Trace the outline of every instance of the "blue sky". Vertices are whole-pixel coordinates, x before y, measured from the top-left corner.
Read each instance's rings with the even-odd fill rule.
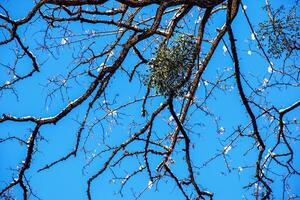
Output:
[[[86,154],[81,150],[76,158],[72,157],[68,160],[55,166],[51,169],[36,173],[37,170],[66,154],[74,147],[76,141],[75,134],[79,127],[78,121],[82,120],[89,102],[84,103],[55,125],[46,125],[41,128],[40,132],[45,140],[37,142],[39,151],[35,152],[31,167],[26,173],[26,177],[30,180],[30,185],[37,196],[44,200],[61,199],[86,199],[86,182],[88,178],[98,171],[109,154],[104,154],[95,160],[91,166],[84,168],[89,159],[104,148],[103,136],[107,144],[116,145],[127,139],[129,135],[141,126],[134,127],[132,122],[143,123],[146,119],[140,117],[141,102],[117,111],[116,120],[110,115],[102,123],[103,127],[97,125],[90,134],[85,129],[83,137],[88,138],[86,144]],[[60,74],[66,76],[68,71],[74,64],[74,58],[81,47],[77,45],[67,44],[53,50],[56,59],[46,51],[37,50],[37,58],[40,63],[46,61],[41,68],[41,72],[26,80],[16,84],[17,96],[7,89],[0,98],[0,114],[7,113],[18,116],[25,116],[29,115],[45,117],[54,115],[64,108],[69,101],[78,97],[83,93],[90,82],[90,78],[85,76],[79,78],[78,82],[72,80],[67,83],[69,90],[61,92],[70,99],[62,99],[58,92],[51,101],[45,101],[53,85],[46,86],[47,80],[53,77],[61,78]],[[194,114],[186,125],[190,130],[191,143],[194,147],[191,156],[195,165],[200,166],[212,157],[222,151],[229,141],[225,139],[236,130],[239,125],[245,125],[249,120],[240,100],[234,79],[226,80],[227,91],[217,89],[206,104],[207,109],[215,115],[210,117],[201,112],[196,112],[194,107],[189,111]],[[241,188],[254,179],[255,168],[249,166],[257,156],[257,151],[253,150],[244,155],[254,141],[249,138],[239,138],[232,146],[226,157],[232,171],[227,170],[223,156],[219,157],[204,167],[194,169],[197,173],[197,181],[203,189],[214,192],[216,200],[233,199],[253,199],[250,195],[253,189],[246,191]],[[95,199],[133,199],[133,190],[137,193],[145,190],[140,199],[184,199],[171,179],[166,179],[154,184],[151,189],[147,189],[148,178],[145,172],[131,180],[124,186],[123,197],[116,193],[120,188],[122,180],[114,179],[110,169],[92,183],[92,194]],[[269,77],[268,69],[269,65],[257,52],[256,42],[251,39],[251,31],[241,10],[232,27],[235,33],[242,71],[254,87],[261,87],[264,79]],[[100,97],[99,102],[107,101],[114,108],[134,99],[142,98],[146,90],[144,86],[140,88],[140,82],[136,76],[130,84],[126,74],[119,70],[114,76],[107,88],[106,99]],[[26,146],[22,145],[15,141],[0,143],[0,185],[1,189],[16,176],[15,169],[20,165],[26,154]],[[204,74],[196,95],[200,103],[205,93],[205,89],[211,89],[213,83],[218,79],[217,75],[222,73],[224,77],[232,74],[232,62],[228,53],[224,51],[223,43],[220,43],[217,50]],[[290,105],[299,99],[300,92],[298,87],[289,88],[267,89],[263,93],[270,105],[282,108]],[[6,122],[0,124],[0,130],[1,138],[11,135],[16,135],[26,140],[35,124]],[[1,5],[8,9],[13,19],[25,16],[32,5],[32,1],[6,1],[0,0]],[[265,1],[243,1],[247,8],[247,12],[255,28],[258,28],[257,23],[264,19],[267,15],[260,9]],[[24,37],[25,41],[34,49],[41,40],[43,33],[37,32],[46,24],[39,21],[29,26]],[[143,161],[139,162],[128,159],[114,169],[117,176],[124,177],[131,172],[138,169]],[[164,111],[159,116],[154,128],[158,135],[164,134],[174,128],[174,123],[166,127],[166,123],[171,115],[168,111]],[[183,153],[175,152],[173,156],[176,163],[170,167],[181,177],[187,175],[185,163],[182,159]],[[0,46],[0,63],[12,63],[14,58],[12,52],[7,49],[14,47],[13,43],[6,46]],[[264,135],[270,139],[274,133],[274,125],[267,126],[270,120],[263,116],[258,122],[262,129]],[[276,181],[271,185],[276,199],[281,199],[282,183],[279,177],[270,175]],[[210,33],[215,34],[214,28],[224,24],[224,15],[217,15],[211,21]],[[153,111],[165,98],[158,97],[150,100],[147,104],[148,112]],[[116,38],[108,36],[100,39],[95,39],[96,47],[100,49]],[[4,67],[0,67],[0,85],[13,78]],[[295,165],[299,170],[300,156],[300,145],[296,142],[292,144],[294,148]],[[300,192],[300,177],[294,177],[289,181],[293,192]],[[19,65],[20,73],[28,71],[31,67],[28,59],[21,59]],[[134,63],[134,57],[131,51],[122,66],[126,69],[130,69]],[[84,26],[85,30],[107,30],[112,27],[95,26]],[[100,117],[106,114],[104,110],[98,110],[91,115],[89,119]],[[287,120],[300,117],[298,109],[286,116]],[[17,199],[22,199],[22,194],[19,187],[14,187],[13,192]],[[71,26],[75,33],[81,33],[83,28],[80,24],[76,24]],[[58,31],[52,34],[57,37],[56,42],[61,44],[63,31]],[[154,168],[161,160],[154,157],[150,165]],[[299,135],[299,127],[292,125],[291,130],[294,134]],[[271,60],[278,69],[282,64],[282,60]],[[275,166],[274,173],[285,173],[284,169]],[[190,16],[186,20],[192,23],[196,20],[196,16]],[[179,112],[180,99],[175,102],[175,109]],[[217,133],[220,127],[224,128],[224,134]],[[137,149],[141,144],[136,144],[128,148]],[[246,94],[251,92],[249,88],[245,86]],[[271,144],[275,140],[269,139],[267,144]],[[118,52],[114,52],[110,63]],[[226,35],[224,40],[229,44]],[[263,101],[256,97],[256,101]],[[146,71],[141,69],[141,73]]]

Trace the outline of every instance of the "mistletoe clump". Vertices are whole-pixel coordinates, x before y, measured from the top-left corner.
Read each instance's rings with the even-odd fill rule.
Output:
[[[258,32],[258,35],[268,49],[268,53],[275,58],[281,58],[285,53],[285,59],[293,55],[298,55],[298,51],[300,50],[300,34],[299,30],[300,24],[300,18],[297,14],[297,6],[292,7],[289,11],[283,5],[277,9],[273,9],[269,6],[270,20],[260,23],[260,28]]]
[[[188,71],[190,69],[194,66],[195,60],[193,57],[193,53],[195,49],[195,43],[192,36],[181,35],[178,39],[174,40],[169,47],[165,44],[161,45],[157,50],[155,54],[155,58],[150,61],[149,63],[149,67],[150,65],[148,81],[151,88],[155,88],[157,94],[165,96],[173,95],[174,97],[179,96],[183,96],[187,91],[190,84],[189,77],[187,77]]]

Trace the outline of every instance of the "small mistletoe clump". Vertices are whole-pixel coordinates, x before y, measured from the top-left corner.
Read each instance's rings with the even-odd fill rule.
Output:
[[[286,10],[284,6],[281,6],[280,8],[273,10],[268,11],[271,13],[272,17],[267,21],[260,23],[260,28],[258,32],[258,35],[268,49],[270,56],[277,58],[281,58],[285,53],[285,59],[294,54],[298,55],[297,54],[300,49],[300,34],[299,30],[300,24],[300,19],[297,15],[297,6],[293,7],[289,10]]]
[[[156,93],[164,96],[168,96],[173,95],[174,97],[179,96],[183,96],[185,92],[187,92],[190,82],[188,79],[187,74],[188,69],[193,67],[195,63],[193,57],[193,53],[195,49],[195,43],[192,36],[181,35],[179,38],[172,42],[169,47],[165,44],[158,48],[155,54],[155,58],[149,62],[150,69],[149,70],[148,82],[150,87],[156,89]]]

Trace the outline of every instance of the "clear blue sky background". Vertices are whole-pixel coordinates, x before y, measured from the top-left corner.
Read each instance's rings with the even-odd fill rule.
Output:
[[[31,168],[26,173],[30,181],[32,188],[42,200],[86,199],[86,180],[102,166],[105,156],[96,160],[91,167],[87,168],[83,173],[82,169],[86,162],[86,158],[82,152],[78,156],[55,166],[51,170],[35,173],[38,169],[68,153],[73,147],[75,143],[75,134],[79,125],[74,119],[82,119],[87,104],[86,102],[55,126],[51,125],[42,127],[40,131],[48,142],[43,141],[38,143],[39,152],[35,153]],[[47,78],[61,73],[66,74],[66,69],[72,61],[72,50],[66,46],[62,46],[57,53],[61,58],[56,60],[46,53],[37,55],[38,61],[49,59],[46,64],[42,66],[41,72],[26,80],[16,85],[18,98],[12,93],[7,91],[0,97],[0,114],[9,113],[19,116],[31,115],[44,117],[54,115],[67,104],[62,101],[58,94],[51,104],[45,102],[48,91],[43,85],[47,82]],[[215,91],[213,98],[208,103],[209,109],[221,118],[219,124],[225,128],[225,133],[221,135],[217,133],[218,128],[212,119],[200,113],[194,115],[189,124],[198,123],[206,124],[205,128],[198,126],[192,129],[202,135],[191,135],[191,140],[195,147],[191,155],[195,163],[202,163],[223,149],[226,144],[225,139],[241,124],[245,124],[248,120],[232,79],[227,84],[234,87],[231,92]],[[257,151],[252,151],[244,158],[243,154],[251,144],[252,140],[243,138],[234,143],[232,150],[226,156],[233,170],[228,172],[222,156],[200,170],[197,180],[201,187],[215,193],[215,200],[234,200],[243,199],[243,194],[250,199],[253,198],[241,188],[253,179],[254,168],[246,168],[250,160],[256,159]],[[254,52],[257,51],[255,42],[251,40],[251,33],[241,9],[233,27],[236,36],[242,71],[250,80],[253,85],[259,85],[269,74],[267,70],[269,64]],[[0,187],[1,189],[15,177],[13,171],[25,157],[26,147],[20,145],[15,141],[0,144]],[[115,97],[118,105],[136,97],[143,97],[146,88],[140,88],[138,80],[134,79],[132,83],[128,84],[128,78],[122,73],[117,73],[108,88],[107,98],[110,103]],[[117,144],[127,138],[130,119],[127,114],[138,117],[140,112],[140,103],[117,112],[123,124],[117,125],[106,122],[104,127],[109,142]],[[121,199],[120,195],[113,195],[119,189],[121,180],[112,183],[112,174],[108,171],[95,181],[92,186],[92,194],[95,199],[107,200],[112,199]],[[147,189],[140,199],[184,199],[170,179],[168,182],[160,182],[151,189]],[[225,68],[233,66],[229,54],[223,52],[221,42],[203,78],[211,82],[216,81],[216,71],[224,72]],[[277,107],[285,107],[299,99],[300,89],[289,89],[281,91],[273,90],[268,91],[267,100]],[[0,136],[17,135],[26,139],[34,124],[5,122],[0,125]],[[32,1],[6,1],[0,0],[0,3],[6,7],[14,18],[24,17],[32,5]],[[250,1],[243,1],[247,8],[247,12],[256,28],[258,22],[265,18],[265,14],[261,10],[264,1]],[[147,187],[148,180],[146,173],[132,180],[125,186],[123,199],[132,199],[131,187],[137,192]],[[69,95],[73,100],[82,94],[88,84],[88,79],[80,79],[80,86],[72,82],[68,83],[71,88]],[[35,46],[41,38],[42,33],[36,33],[41,27],[34,23],[28,30],[26,37],[29,45]],[[128,172],[140,168],[137,162],[125,161],[116,172],[121,176],[125,177]],[[176,155],[177,163],[171,168],[183,177],[186,172],[184,163],[179,158],[183,155]],[[0,63],[7,63],[11,61],[12,55],[5,46],[0,48]],[[276,199],[281,199],[282,183],[278,181],[271,185]],[[89,140],[88,146],[92,149],[98,146],[101,130],[99,126],[93,140]],[[0,68],[0,81],[1,85],[12,78],[5,69]],[[300,177],[291,179],[290,185],[293,191],[300,191]],[[152,99],[148,105],[150,110],[162,102],[163,98]],[[299,144],[295,143],[295,163],[300,163]],[[20,64],[25,71],[31,67],[29,60],[22,60]],[[217,16],[212,20],[218,26],[224,22],[224,16]],[[16,187],[13,191],[18,200],[23,198],[20,188]],[[196,96],[201,99],[204,93],[203,82]],[[169,129],[159,125],[163,122],[157,122],[156,129],[162,131],[166,131]],[[288,118],[299,117],[299,109],[290,114]],[[132,65],[132,60],[126,59],[124,66],[128,68]],[[170,114],[165,112],[159,117],[168,120]],[[282,61],[274,61],[274,66],[281,65]],[[267,133],[272,133],[271,129],[262,129]],[[96,40],[100,47],[104,41]],[[243,167],[243,171],[238,172],[237,167]],[[300,133],[293,126],[295,135]],[[152,168],[159,161],[154,159]],[[258,123],[262,124],[268,119],[263,119]],[[252,50],[252,55],[248,55],[248,50]],[[278,167],[274,171],[283,172]],[[106,27],[94,27],[100,30]],[[189,20],[194,21],[195,15]],[[228,76],[232,71],[225,72]],[[106,37],[105,41],[113,39]],[[300,169],[299,165],[295,165]]]

